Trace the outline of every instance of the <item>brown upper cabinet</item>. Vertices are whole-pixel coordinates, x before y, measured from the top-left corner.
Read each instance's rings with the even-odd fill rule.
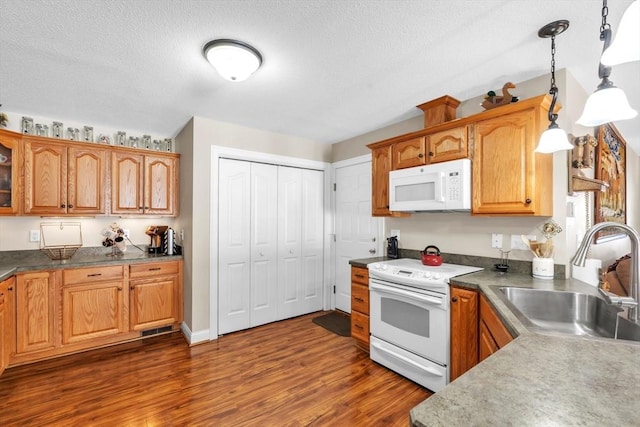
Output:
[[[140,154],[132,152],[120,152],[116,151],[112,153],[111,168],[111,212],[115,214],[147,214],[172,216],[177,214],[178,163],[176,157]]]
[[[22,159],[21,152],[21,141],[19,135],[0,129],[0,215],[15,215],[20,213],[21,203],[21,186],[19,185],[21,176],[21,163]]]
[[[553,156],[534,152],[539,136],[548,127],[547,112],[552,98],[548,95],[542,95],[522,101],[479,113],[475,115],[434,125],[425,129],[368,145],[372,152],[372,212],[374,216],[399,216],[408,214],[389,211],[389,171],[464,158],[472,158],[472,215],[553,216],[553,181],[552,168]]]
[[[25,192],[24,203],[24,213],[40,215],[47,214],[105,214],[106,160],[106,150],[95,147],[84,147],[55,142],[34,140],[30,137],[25,137],[24,184]]]
[[[178,212],[178,176],[179,154],[168,153],[91,143],[71,141],[21,134],[0,129],[0,215],[61,215],[66,216],[147,214],[167,216],[176,216]]]

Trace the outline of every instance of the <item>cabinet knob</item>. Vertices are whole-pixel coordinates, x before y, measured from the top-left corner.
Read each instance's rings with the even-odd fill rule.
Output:
[[[418,156],[420,158],[424,157],[423,153],[419,153]]]
[[[434,155],[435,154],[431,151],[428,153],[430,157],[433,157]]]
[[[67,206],[65,204],[60,204],[62,205],[59,207],[64,208]]]
[[[13,287],[9,287],[8,290],[11,291],[13,290]]]
[[[457,297],[453,297],[452,296],[451,301],[455,303],[456,301],[457,303],[458,299]]]
[[[130,286],[130,290],[132,290],[133,292],[134,288],[133,286],[132,286]]]
[[[118,291],[122,291],[124,289],[122,287],[118,287]]]
[[[532,202],[530,198],[528,198],[525,200],[525,204],[531,204],[531,202]]]
[[[69,204],[68,207],[69,208],[73,209],[72,208],[74,207],[73,204]]]

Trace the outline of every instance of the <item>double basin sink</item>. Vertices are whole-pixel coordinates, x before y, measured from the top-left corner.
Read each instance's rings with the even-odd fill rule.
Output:
[[[512,311],[527,328],[535,331],[557,333],[578,336],[608,338],[633,341],[640,341],[640,325],[630,321],[622,314],[623,309],[609,304],[598,296],[579,292],[496,286],[491,286],[494,292]]]

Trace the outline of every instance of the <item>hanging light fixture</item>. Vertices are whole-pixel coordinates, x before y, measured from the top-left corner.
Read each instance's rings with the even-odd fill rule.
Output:
[[[243,42],[230,39],[219,39],[208,42],[203,48],[203,53],[206,58],[222,77],[230,81],[239,82],[245,80],[259,68],[262,62],[262,56],[255,48]]]
[[[558,116],[554,111],[558,95],[558,90],[555,80],[555,37],[565,31],[569,26],[569,20],[559,20],[550,23],[541,28],[537,35],[542,38],[551,38],[551,80],[549,93],[553,97],[548,112],[548,119],[550,123],[548,129],[543,132],[537,147],[535,151],[541,153],[552,153],[557,151],[573,149],[573,145],[569,143],[566,132],[556,124]]]
[[[618,30],[614,40],[609,48],[604,51],[601,57],[602,64],[609,66],[640,60],[640,0],[635,0],[625,11],[620,22]]]
[[[638,113],[629,104],[626,96],[623,91],[615,86],[609,79],[611,67],[599,63],[599,77],[601,81],[595,92],[591,94],[587,100],[582,114],[577,123],[584,126],[598,126],[610,122],[634,118]],[[603,52],[608,49],[611,42],[611,37],[612,31],[606,19],[608,13],[607,0],[603,0],[602,15],[602,23],[600,29],[600,40],[604,41]]]

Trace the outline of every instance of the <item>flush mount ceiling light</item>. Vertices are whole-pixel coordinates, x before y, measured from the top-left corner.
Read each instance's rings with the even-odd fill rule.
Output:
[[[604,51],[601,58],[602,63],[609,66],[640,60],[640,0],[635,0],[627,9],[624,13],[619,25],[619,28],[614,40],[609,48]]]
[[[615,86],[609,79],[611,72],[611,67],[600,63],[598,75],[601,80],[595,92],[591,94],[587,100],[582,114],[577,123],[584,126],[596,126],[615,121],[630,119],[636,117],[638,113],[629,104],[626,96],[623,91]],[[606,19],[608,13],[607,0],[603,0],[602,15],[602,23],[600,29],[600,40],[604,41],[603,52],[608,49],[611,42],[611,37],[612,31]]]
[[[227,80],[237,82],[245,80],[259,68],[262,62],[262,56],[257,50],[248,44],[240,41],[229,39],[218,39],[206,43],[202,50],[205,57],[223,78]]]
[[[569,26],[569,20],[559,20],[550,23],[541,28],[538,33],[539,38],[551,38],[551,81],[549,94],[552,95],[552,101],[549,107],[548,113],[549,127],[542,134],[538,145],[535,151],[541,153],[552,153],[557,151],[573,149],[573,145],[569,143],[566,132],[556,124],[558,116],[554,111],[558,95],[558,89],[555,82],[555,37],[565,31]]]

